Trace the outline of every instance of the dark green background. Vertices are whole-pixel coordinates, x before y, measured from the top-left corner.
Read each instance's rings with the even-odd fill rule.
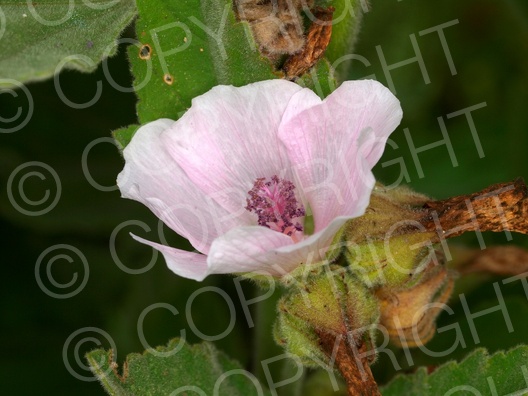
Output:
[[[120,270],[113,261],[109,249],[110,236],[115,227],[127,220],[144,221],[155,231],[158,219],[139,203],[120,199],[118,191],[102,192],[90,185],[82,172],[81,159],[85,147],[95,139],[109,136],[111,131],[135,122],[135,95],[121,92],[110,86],[100,67],[96,73],[88,75],[67,71],[60,76],[61,87],[71,101],[81,103],[93,98],[98,80],[102,82],[103,92],[97,103],[87,109],[75,110],[63,103],[56,92],[53,81],[28,84],[34,103],[34,113],[27,127],[13,134],[0,134],[0,206],[2,282],[0,288],[1,373],[0,390],[1,394],[104,394],[99,385],[78,380],[67,371],[63,359],[63,347],[70,334],[83,327],[97,327],[107,332],[116,342],[118,362],[122,362],[127,353],[143,351],[136,329],[137,320],[142,311],[151,304],[162,302],[171,304],[179,310],[177,317],[162,309],[151,312],[145,322],[145,336],[151,345],[162,344],[185,328],[189,342],[199,342],[185,319],[185,305],[192,292],[205,285],[219,286],[230,294],[237,308],[237,319],[234,331],[215,344],[250,369],[260,361],[250,362],[258,340],[269,342],[271,328],[248,329],[232,279],[228,276],[211,276],[203,284],[181,279],[168,270],[160,256],[153,269],[141,275],[131,275]],[[359,78],[374,73],[380,82],[387,84],[375,47],[380,45],[389,65],[414,56],[409,35],[415,33],[431,82],[426,85],[416,62],[390,72],[405,114],[402,124],[392,136],[399,149],[389,148],[374,173],[384,182],[392,183],[399,174],[399,166],[381,167],[383,162],[402,157],[410,175],[410,186],[418,191],[439,198],[476,191],[492,183],[512,180],[518,176],[528,177],[527,151],[528,147],[528,10],[523,0],[418,2],[389,0],[375,3],[366,15],[356,51],[371,63],[370,68],[354,60],[350,78]],[[16,167],[28,161],[41,161],[51,166],[60,177],[62,190],[60,201],[54,209],[45,215],[33,217],[18,213],[7,197],[7,180]],[[40,289],[35,278],[35,262],[44,250],[55,244],[68,244],[76,247],[85,255],[89,265],[89,280],[80,294],[68,299],[53,299]],[[495,350],[528,341],[528,302],[520,284],[500,285],[509,305],[515,332],[508,333],[500,312],[476,320],[482,346]],[[420,147],[443,138],[436,118],[486,101],[487,106],[472,113],[485,156],[480,159],[464,115],[445,121],[459,164],[454,168],[444,146],[419,154],[425,177],[419,179],[402,128],[409,128],[416,146]],[[229,324],[228,306],[218,294],[206,293],[194,301],[192,311],[195,324],[206,335],[220,334]],[[112,145],[103,142],[91,151],[88,163],[92,177],[102,185],[111,186],[123,165],[120,155]],[[151,258],[150,248],[132,241],[126,233],[132,231],[148,238],[157,239],[156,232],[147,233],[136,227],[128,227],[117,237],[117,251],[121,261],[132,268],[142,268]],[[475,312],[498,304],[490,281],[468,295],[469,305]],[[457,74],[452,76],[437,33],[420,36],[418,32],[456,19],[460,22],[444,30]],[[131,85],[125,50],[121,47],[119,55],[108,62],[112,77],[123,86]],[[82,277],[82,265],[57,261],[52,267],[54,279],[65,284],[76,271]],[[27,101],[0,94],[0,116],[12,117],[20,105],[27,110]],[[29,198],[40,199],[52,183],[29,177],[24,189]],[[440,352],[452,344],[451,334],[434,338],[430,348]],[[476,345],[466,331],[467,346],[442,359],[460,358]],[[391,375],[384,356],[374,371],[382,381]],[[462,316],[443,315],[439,326],[458,321],[467,331],[467,322]],[[504,234],[485,235],[486,244],[507,244]],[[66,357],[80,375],[89,374],[76,364],[71,347]],[[271,347],[259,352],[259,358],[277,355],[280,351]],[[473,234],[459,238],[458,242],[477,245]],[[249,296],[262,293],[246,282],[244,292]],[[528,246],[527,237],[515,235],[512,243]],[[175,244],[184,242],[165,228],[166,237]],[[273,303],[268,303],[259,314],[273,316]],[[416,363],[435,364],[417,352]],[[460,299],[455,295],[451,306],[460,314]],[[97,345],[87,343],[79,349],[83,353]],[[44,265],[40,274],[45,279]]]

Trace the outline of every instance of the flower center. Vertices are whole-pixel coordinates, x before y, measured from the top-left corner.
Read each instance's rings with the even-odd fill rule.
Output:
[[[294,222],[293,219],[305,216],[305,210],[301,203],[297,201],[294,191],[295,187],[293,183],[285,179],[281,179],[275,175],[267,182],[265,177],[256,179],[253,187],[248,193],[246,210],[253,212],[258,215],[258,224],[279,232],[283,233],[296,239],[296,232],[303,232],[303,226],[298,222]]]

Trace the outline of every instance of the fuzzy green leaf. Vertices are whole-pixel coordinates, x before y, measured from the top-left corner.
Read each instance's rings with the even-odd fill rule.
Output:
[[[427,374],[426,368],[422,367],[413,375],[398,376],[381,390],[383,396],[397,396],[401,395],[410,396],[430,396],[450,394],[491,395],[528,394],[528,346],[523,345],[506,352],[498,352],[490,356],[486,350],[481,348],[474,351],[465,359],[459,363],[452,361],[441,366],[431,374]]]
[[[331,93],[336,87],[336,81],[334,77],[334,71],[326,58],[322,58],[315,66],[297,80],[295,81],[302,86],[311,89],[319,96],[323,99]]]
[[[89,352],[86,356],[92,370],[110,395],[154,395],[187,394],[186,391],[196,394],[214,394],[239,396],[262,395],[269,395],[268,391],[261,386],[252,374],[242,369],[238,363],[231,360],[223,353],[218,351],[211,343],[205,342],[191,346],[185,343],[183,339],[172,339],[167,346],[147,351],[143,354],[132,354],[128,355],[124,366],[123,373],[119,374],[111,352],[100,349]]]
[[[177,120],[190,106],[193,98],[220,84],[240,86],[254,82],[280,77],[272,70],[270,62],[261,56],[254,41],[248,23],[236,21],[232,0],[180,0],[176,1],[156,0],[137,0],[139,17],[136,24],[136,31],[141,45],[129,47],[129,56],[136,83],[136,90],[139,100],[137,111],[141,124],[163,117]]]
[[[17,83],[5,79],[23,82],[47,78],[60,71],[62,67],[71,68],[86,72],[94,71],[101,60],[114,54],[117,48],[115,41],[119,34],[131,21],[135,14],[135,0],[98,0],[82,1],[43,0],[36,2],[28,2],[17,0],[4,0],[0,6],[0,85],[12,85]]]
[[[122,151],[128,144],[131,140],[136,131],[139,129],[139,125],[130,125],[130,126],[122,128],[112,132],[112,136],[114,139],[119,150]]]
[[[325,55],[336,70],[336,76],[339,82],[343,82],[348,74],[348,69],[350,64],[350,60],[347,56],[353,54],[353,49],[356,42],[364,10],[367,6],[367,2],[363,0],[333,0],[327,3],[335,8],[333,19],[332,33],[331,40],[325,53]]]

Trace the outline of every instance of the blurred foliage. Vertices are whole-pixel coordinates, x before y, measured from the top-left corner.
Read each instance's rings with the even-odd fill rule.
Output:
[[[87,145],[121,127],[136,123],[134,94],[115,87],[132,85],[125,48],[120,46],[118,55],[108,61],[109,81],[101,65],[92,75],[67,70],[59,78],[64,95],[72,102],[85,103],[93,99],[100,81],[102,96],[92,105],[82,109],[71,108],[60,99],[52,80],[28,85],[35,109],[26,127],[16,132],[0,134],[0,210],[2,263],[7,272],[0,280],[2,355],[0,362],[2,394],[51,394],[104,395],[100,385],[75,378],[64,363],[63,348],[69,336],[80,328],[92,326],[106,331],[115,341],[119,364],[128,353],[145,350],[137,333],[138,318],[148,306],[161,302],[173,305],[179,313],[175,315],[165,309],[154,309],[144,319],[144,337],[151,346],[164,345],[183,330],[190,343],[201,342],[196,330],[212,337],[221,334],[230,324],[230,310],[223,296],[210,290],[198,295],[187,308],[190,294],[205,286],[217,286],[230,295],[235,307],[236,322],[232,332],[216,341],[214,345],[265,380],[261,360],[282,354],[270,339],[275,307],[271,299],[249,308],[256,326],[249,326],[232,276],[212,276],[202,283],[178,278],[167,269],[160,255],[150,271],[134,275],[124,272],[113,261],[109,243],[113,230],[122,223],[134,219],[149,225],[150,233],[135,226],[126,227],[117,234],[116,253],[123,264],[137,270],[147,265],[152,255],[151,249],[130,239],[129,230],[151,239],[158,239],[158,220],[139,203],[120,199],[118,191],[100,191],[92,186],[83,173],[82,158]],[[439,198],[476,191],[490,184],[528,176],[528,162],[526,158],[528,114],[528,5],[521,0],[453,2],[375,1],[365,15],[356,51],[369,66],[356,59],[352,61],[350,79],[374,74],[383,84],[389,84],[381,66],[379,52],[383,53],[389,65],[415,57],[410,35],[416,38],[430,82],[426,84],[417,62],[390,71],[393,83],[404,110],[404,118],[374,173],[387,185],[398,179],[402,167],[386,163],[401,159],[408,172],[410,186],[420,192]],[[464,357],[475,347],[485,347],[491,352],[528,342],[528,300],[520,282],[505,284],[496,279],[505,298],[514,331],[510,332],[500,310],[475,319],[479,340],[474,339],[458,293],[452,299],[453,314],[441,314],[439,328],[459,323],[465,343],[441,357],[432,358],[418,349],[412,351],[412,366],[403,351],[395,351],[394,359],[385,351],[373,368],[378,379],[386,382],[396,371],[393,367],[396,358],[401,371],[414,371],[417,365],[436,365],[447,360]],[[89,265],[89,279],[83,291],[68,299],[55,299],[42,292],[34,273],[37,260],[44,250],[55,244],[69,244],[81,250]],[[61,181],[61,195],[56,208],[41,216],[27,216],[14,209],[7,193],[7,181],[17,167],[29,161],[41,161],[55,169]],[[90,175],[99,185],[112,186],[123,165],[117,149],[106,141],[93,146],[87,158]],[[424,177],[417,171],[404,131],[406,127],[417,148],[443,139],[437,117],[443,117],[459,165],[454,167],[445,145],[418,154]],[[498,305],[498,298],[491,281],[464,295],[472,313]],[[82,265],[58,260],[50,269],[57,282],[69,282],[76,271],[82,277]],[[465,115],[447,118],[448,114],[485,102],[486,106],[472,113],[484,157],[480,158]],[[23,96],[0,95],[0,116],[13,117],[20,105],[27,112],[28,105]],[[27,197],[38,201],[54,184],[30,176],[23,185]],[[448,330],[434,338],[427,348],[438,352],[447,351],[456,340],[454,330]],[[456,72],[452,74],[437,32],[419,33],[452,21],[458,21],[443,30]],[[486,245],[512,243],[528,247],[528,238],[514,234],[511,242],[504,234],[484,235]],[[243,281],[241,290],[248,300],[266,293]],[[189,246],[164,226],[164,235],[173,246]],[[80,346],[80,356],[90,349],[111,346],[101,336],[101,346],[89,341]],[[65,355],[75,371],[84,376],[91,375],[76,363],[72,349]],[[454,241],[479,247],[474,233]],[[269,364],[273,374],[284,369],[278,362]],[[44,263],[40,275],[46,276]]]

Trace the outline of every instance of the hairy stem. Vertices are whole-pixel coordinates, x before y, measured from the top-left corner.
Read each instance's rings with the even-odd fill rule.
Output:
[[[330,358],[331,361],[340,372],[347,385],[347,391],[350,396],[374,396],[381,395],[379,391],[369,366],[368,358],[362,357],[367,348],[366,344],[360,341],[353,345],[349,345],[341,334],[337,336],[321,330],[317,332],[319,338],[321,347]]]
[[[470,231],[516,232],[528,235],[528,192],[525,182],[519,178],[512,182],[496,184],[476,193],[454,197],[443,200],[427,202],[423,207],[426,212],[420,221],[425,227],[427,231],[436,231],[440,240],[457,236]]]

